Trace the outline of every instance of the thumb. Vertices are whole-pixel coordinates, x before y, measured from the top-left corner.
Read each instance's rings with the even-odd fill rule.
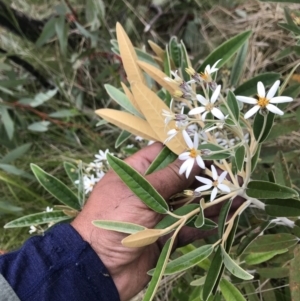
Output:
[[[195,179],[195,175],[200,174],[201,168],[195,163],[188,179],[186,179],[185,175],[179,175],[179,169],[183,162],[178,159],[172,163],[163,169],[162,169],[151,174],[146,176],[146,178],[157,191],[167,200],[173,195],[180,192],[185,189],[189,188]]]

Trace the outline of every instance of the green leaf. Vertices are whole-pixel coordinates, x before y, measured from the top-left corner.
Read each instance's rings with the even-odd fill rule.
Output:
[[[80,210],[81,208],[78,202],[78,199],[76,195],[63,183],[58,179],[51,175],[47,173],[37,165],[31,163],[30,166],[36,178],[41,185],[52,195],[59,201],[64,204],[76,210]]]
[[[268,114],[264,116],[262,115],[258,112],[255,116],[253,126],[253,132],[256,140],[260,143],[267,139],[272,129],[273,124],[275,116],[276,115],[271,112],[268,112]],[[262,134],[263,125],[265,122],[265,127],[263,132]],[[263,120],[266,118],[266,121]]]
[[[295,3],[299,4],[300,2],[299,0],[259,0],[262,2],[271,2],[286,3]]]
[[[176,68],[180,68],[181,64],[181,45],[179,44],[178,43],[177,37],[174,36],[170,38],[169,45],[169,50],[171,61],[172,59],[174,63]]]
[[[0,110],[1,120],[4,127],[7,135],[10,140],[12,140],[14,132],[14,123],[8,112],[8,110],[4,107],[0,107]]]
[[[148,301],[152,300],[155,294],[158,287],[160,281],[163,275],[165,267],[171,251],[172,246],[171,242],[171,238],[170,237],[164,246],[161,252],[152,277],[147,289],[143,298],[143,301]]]
[[[194,223],[196,228],[202,228],[205,222],[205,220],[204,213],[200,202],[199,208],[200,206],[200,210],[198,215]]]
[[[291,247],[298,243],[298,238],[295,236],[291,234],[287,233],[280,233],[276,234],[269,234],[257,237],[255,241],[249,246],[247,248],[244,252],[245,254],[252,253],[256,253],[273,251],[280,250]]]
[[[110,97],[114,100],[122,107],[127,111],[132,114],[141,118],[144,118],[142,114],[134,107],[126,95],[118,89],[113,86],[109,84],[105,84],[104,86],[106,90]]]
[[[237,122],[239,119],[239,115],[240,113],[239,108],[235,95],[230,91],[229,90],[227,97],[227,103],[231,112],[230,111],[230,116],[234,118]]]
[[[184,271],[196,265],[201,262],[205,259],[210,256],[210,255],[213,251],[214,247],[213,245],[205,245],[193,250],[193,251],[181,256],[178,258],[167,263],[164,273],[164,275],[170,275]],[[149,275],[152,275],[154,271],[154,269],[153,269],[148,272]]]
[[[257,94],[257,84],[259,81],[263,82],[264,86],[268,86],[273,84],[274,82],[280,78],[280,73],[269,72],[268,73],[264,73],[257,76],[245,82],[235,89],[234,93],[235,95],[250,96]]]
[[[220,239],[222,239],[225,227],[225,223],[226,223],[229,211],[232,203],[232,199],[224,201],[223,205],[220,211],[218,222],[218,235]]]
[[[124,130],[122,130],[115,143],[115,148],[117,148],[123,144],[123,143],[129,139],[132,134],[131,133]]]
[[[274,164],[275,171],[274,169],[275,175],[276,183],[289,187],[292,187],[292,184],[291,179],[289,174],[289,170],[283,153],[280,151],[278,151],[275,157]]]
[[[271,223],[270,221],[265,221],[267,222],[264,222],[260,225],[254,229],[251,230],[241,241],[236,251],[236,255],[239,256],[240,256],[251,243],[264,231],[269,227]]]
[[[284,249],[280,250],[267,252],[253,253],[251,253],[245,257],[245,263],[249,265],[254,265],[262,263],[267,261],[274,257],[274,256],[288,252],[288,249]]]
[[[253,283],[251,282],[245,282],[244,284],[243,282],[243,287],[246,293],[246,295],[248,299],[248,301],[261,301],[261,297],[260,299],[257,294],[261,294],[258,292],[256,292],[256,289]]]
[[[287,30],[292,32],[296,35],[299,35],[300,33],[300,29],[296,26],[291,25],[284,23],[278,23],[279,26]]]
[[[218,47],[205,59],[201,65],[198,70],[198,72],[203,72],[205,68],[208,64],[213,65],[217,60],[222,59],[218,64],[217,68],[219,68],[226,64],[230,59],[245,43],[249,38],[251,34],[251,31],[246,31],[237,35],[226,41]]]
[[[48,131],[48,127],[51,123],[48,121],[41,121],[39,122],[35,122],[31,124],[27,127],[27,129],[35,132],[44,132]]]
[[[58,39],[61,53],[64,57],[66,55],[67,49],[68,38],[67,36],[68,30],[68,26],[65,20],[65,16],[64,15],[60,15],[58,18],[55,18],[55,29]]]
[[[261,199],[286,199],[296,197],[298,197],[298,192],[293,189],[288,187],[265,181],[258,181],[254,180],[256,181],[250,181],[247,188],[246,192],[247,196],[254,198]]]
[[[235,236],[238,226],[240,218],[240,215],[237,215],[235,218],[232,228],[229,234],[225,244],[225,249],[227,253],[229,253],[231,249],[233,243],[236,237]]]
[[[273,267],[271,268],[257,268],[256,271],[260,276],[262,278],[280,279],[283,278],[288,277],[289,273],[289,268],[287,267]]]
[[[169,53],[168,46],[167,44],[165,48],[166,50],[164,54],[163,67],[163,69],[165,74],[169,77],[171,76],[171,65]],[[167,91],[166,92],[165,102],[168,107],[170,107],[171,102],[172,98],[171,94]]]
[[[55,36],[56,29],[55,28],[56,19],[57,18],[53,17],[49,19],[44,26],[41,34],[36,42],[36,46],[39,47],[43,46],[46,43],[52,38]]]
[[[73,109],[69,109],[71,110],[60,110],[49,114],[49,117],[56,118],[67,118],[76,116],[80,114],[77,110]]]
[[[218,286],[218,279],[220,282],[219,274],[223,272],[222,268],[223,264],[222,251],[220,246],[218,246],[217,250],[211,262],[211,264],[207,273],[206,279],[203,287],[202,298],[203,296],[203,301],[207,301],[211,294],[215,286]]]
[[[107,154],[107,159],[109,164],[122,180],[140,200],[144,202],[148,207],[157,212],[163,214],[168,212],[168,206],[164,199],[147,180],[143,177],[136,171],[127,164],[121,160],[115,157],[110,154]]]
[[[0,159],[0,162],[6,164],[10,163],[15,160],[20,158],[21,157],[29,150],[32,144],[30,143],[26,143],[14,149]]]
[[[236,149],[235,155],[235,159],[236,165],[239,171],[241,171],[243,169],[245,157],[245,148],[242,144],[240,147]]]
[[[49,90],[46,92],[41,92],[36,95],[35,95],[34,99],[28,104],[32,107],[36,107],[43,104],[52,98],[57,94],[58,90],[56,89],[51,89],[53,90]]]
[[[166,167],[171,163],[175,161],[178,157],[178,156],[171,151],[168,147],[164,146],[164,147],[160,152],[155,159],[148,168],[145,174],[146,175],[150,174],[158,170],[162,169]]]
[[[186,49],[185,45],[181,39],[180,45],[181,43],[181,52],[182,56],[181,61],[181,73],[183,77],[184,80],[187,81],[191,80],[191,76],[187,73],[186,74],[185,69],[189,67],[189,58],[188,53]]]
[[[222,279],[220,282],[220,289],[223,296],[226,301],[246,301],[246,300],[241,293],[236,287],[236,286],[227,280],[226,279]]]
[[[289,272],[289,286],[291,293],[291,300],[300,300],[299,298],[300,296],[300,285],[299,287],[300,279],[300,245],[297,245],[294,250],[294,258],[291,262],[289,266],[290,267]]]
[[[66,220],[70,219],[70,217],[64,214],[64,212],[60,210],[53,210],[55,211],[48,212],[44,212],[33,214],[28,215],[14,220],[4,225],[4,228],[28,227],[32,225],[37,225],[49,223],[57,223]]]
[[[223,247],[222,245],[221,247],[223,258],[223,260],[224,264],[228,271],[236,277],[240,279],[246,280],[250,280],[254,278],[254,277],[239,266],[227,253]]]
[[[173,216],[167,215],[155,226],[155,229],[164,229],[170,226],[179,220]],[[175,210],[174,211],[173,213],[180,216],[183,216],[200,207],[199,206],[198,204],[187,204],[189,205],[185,205]],[[193,217],[190,220],[195,218]],[[188,220],[187,223],[189,222]]]
[[[116,221],[102,220],[95,220],[91,222],[95,226],[103,229],[115,231],[125,233],[131,234],[136,233],[140,231],[145,230],[146,228],[137,224],[125,222]]]
[[[242,46],[238,52],[231,71],[230,81],[230,85],[231,87],[235,87],[239,82],[244,69],[246,58],[248,50],[248,44],[249,46],[248,39],[243,46]]]
[[[18,214],[23,211],[23,208],[16,206],[12,205],[11,202],[12,201],[0,201],[0,214]]]
[[[285,200],[277,199],[269,199],[264,202],[266,206],[265,208],[265,212],[271,216],[279,216],[292,217],[296,217],[300,216],[300,200],[292,199],[283,199]]]
[[[34,179],[31,174],[26,173],[26,172],[18,168],[13,165],[0,163],[0,169],[1,169],[10,174],[11,174],[23,177],[30,179]]]
[[[259,160],[260,153],[261,149],[261,144],[259,144],[256,151],[254,155],[251,159],[251,171],[252,173],[255,169]]]
[[[154,56],[152,56],[144,51],[140,49],[136,48],[135,49],[136,53],[138,57],[138,60],[145,62],[159,69],[160,69],[160,67],[153,57]]]
[[[78,167],[75,165],[71,163],[67,162],[63,162],[63,165],[66,172],[68,176],[72,183],[73,185],[75,181],[79,179]]]

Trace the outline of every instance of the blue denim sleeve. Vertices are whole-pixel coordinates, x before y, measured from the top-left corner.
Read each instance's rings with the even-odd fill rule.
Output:
[[[31,238],[26,241],[22,248],[16,251],[0,256],[0,272],[5,278],[18,296],[21,301],[82,301],[86,300],[91,301],[119,301],[119,295],[114,283],[107,270],[97,255],[87,242],[85,242],[73,227],[68,224],[62,224],[54,227],[50,230],[46,232],[44,236],[36,236]]]

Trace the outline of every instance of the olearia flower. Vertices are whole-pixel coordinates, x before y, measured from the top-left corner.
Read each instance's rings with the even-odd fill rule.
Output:
[[[167,136],[168,136],[164,142],[165,145],[167,143],[172,139],[179,133],[185,131],[186,128],[188,124],[188,121],[182,120],[184,121],[176,121],[175,124],[175,128],[170,130],[167,132]]]
[[[104,153],[102,150],[99,150],[99,154],[96,154],[95,156],[96,160],[95,158],[94,162],[100,162],[106,160],[106,156],[108,152],[109,154],[109,150],[107,148]]]
[[[210,112],[217,118],[221,120],[225,119],[225,117],[221,110],[216,107],[215,103],[219,96],[221,88],[221,84],[220,86],[219,84],[213,93],[210,100],[208,100],[201,95],[197,93],[197,100],[204,106],[193,108],[195,109],[190,110],[188,114],[191,115],[202,114],[202,120],[205,121],[206,115]]]
[[[185,171],[186,177],[187,178],[188,178],[193,167],[195,162],[204,170],[205,166],[203,159],[201,157],[201,152],[202,151],[198,150],[199,140],[198,133],[194,133],[194,141],[192,141],[190,137],[186,131],[185,130],[182,132],[185,141],[188,147],[188,151],[183,153],[179,155],[179,159],[181,160],[185,160],[185,161],[181,166],[179,170],[179,174],[183,174]]]
[[[213,180],[198,176],[195,177],[197,180],[205,185],[199,187],[194,190],[197,192],[199,192],[208,190],[212,188],[213,187],[212,192],[211,190],[210,201],[212,202],[215,198],[219,190],[223,192],[225,192],[229,193],[230,189],[227,185],[223,184],[222,183],[227,175],[227,171],[223,171],[219,177],[216,169],[213,164],[212,166],[211,164],[212,178]]]
[[[241,96],[236,96],[236,99],[242,102],[250,104],[255,104],[253,105],[255,106],[245,113],[244,118],[247,119],[253,115],[258,111],[259,111],[260,109],[261,113],[266,113],[267,110],[275,114],[282,115],[285,113],[276,106],[272,104],[275,104],[294,101],[293,100],[293,98],[285,96],[280,96],[274,97],[277,91],[280,84],[280,80],[277,80],[272,86],[266,96],[265,88],[262,82],[258,82],[257,85],[257,90],[258,94],[257,95],[257,99],[251,97]]]
[[[220,58],[211,68],[209,64],[205,67],[204,72],[198,73],[191,67],[186,68],[185,71],[192,77],[194,81],[199,83],[204,82],[208,83],[213,90],[215,87],[215,83],[212,78],[211,75],[212,74],[218,70],[218,68],[216,68],[217,64],[222,60]]]

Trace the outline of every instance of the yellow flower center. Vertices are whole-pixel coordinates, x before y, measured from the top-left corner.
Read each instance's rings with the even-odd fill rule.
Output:
[[[212,185],[215,187],[219,186],[218,185],[218,181],[216,180],[217,181],[213,181]]]
[[[198,150],[194,148],[190,149],[190,157],[192,158],[196,158],[198,154]]]
[[[214,106],[212,103],[208,103],[205,107],[206,111],[210,111],[209,112],[214,108]]]
[[[210,74],[205,72],[206,73],[201,72],[200,75],[201,78],[206,82],[212,82],[212,78],[211,78]]]
[[[185,69],[186,73],[190,75],[190,76],[194,76],[196,73],[196,71],[191,67],[189,67]]]
[[[263,97],[259,97],[258,100],[257,104],[263,109],[265,109],[268,104],[269,104],[269,100],[267,98]]]

